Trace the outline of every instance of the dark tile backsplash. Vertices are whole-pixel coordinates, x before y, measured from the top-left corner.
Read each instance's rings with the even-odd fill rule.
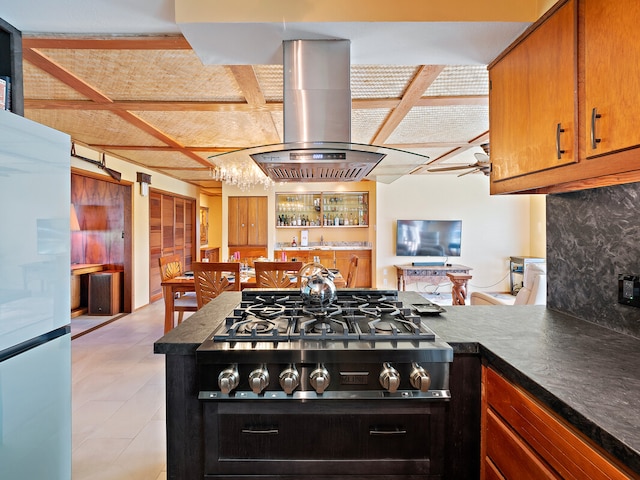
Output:
[[[548,195],[546,203],[548,290],[548,308],[566,313],[599,324],[608,328],[640,338],[640,308],[618,304],[618,273],[640,274],[640,215],[636,210],[640,205],[640,182],[626,185],[599,188],[564,194]]]

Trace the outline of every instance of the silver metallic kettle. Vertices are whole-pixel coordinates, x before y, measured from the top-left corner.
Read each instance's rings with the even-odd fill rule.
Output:
[[[306,305],[325,308],[329,306],[336,300],[337,296],[336,288],[333,279],[335,278],[334,274],[321,264],[313,262],[304,265],[299,271],[301,296]]]

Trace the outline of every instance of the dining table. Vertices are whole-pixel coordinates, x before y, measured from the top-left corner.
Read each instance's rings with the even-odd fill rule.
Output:
[[[175,301],[176,295],[191,292],[195,292],[195,283],[193,275],[186,274],[165,280],[161,283],[165,305],[165,309],[164,332],[165,334],[174,327],[174,317]],[[241,289],[256,287],[255,270],[250,268],[247,272],[241,273]],[[338,270],[331,270],[334,274],[333,282],[337,288],[346,288],[346,280]]]

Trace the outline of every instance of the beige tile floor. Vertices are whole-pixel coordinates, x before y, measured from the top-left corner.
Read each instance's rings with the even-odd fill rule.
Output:
[[[165,480],[166,475],[164,356],[153,354],[153,342],[163,335],[163,302],[159,301],[89,333],[72,340],[72,474],[74,480]]]

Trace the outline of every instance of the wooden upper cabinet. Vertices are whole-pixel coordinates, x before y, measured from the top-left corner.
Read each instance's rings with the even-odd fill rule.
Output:
[[[640,22],[640,3],[636,0],[571,0],[558,3],[489,66],[491,83],[490,98],[491,156],[493,167],[491,178],[491,193],[557,193],[640,181],[640,133],[635,124],[640,111],[640,42],[636,41],[637,27]],[[572,89],[574,114],[577,120],[566,122],[562,113],[570,102],[565,98]],[[559,146],[565,152],[555,167],[549,151]],[[559,137],[549,130],[557,129],[558,122],[564,130]],[[546,140],[549,136],[559,138],[559,142]]]
[[[268,227],[267,212],[267,197],[246,197],[228,197],[228,244],[230,247],[235,246],[267,246],[267,231]]]
[[[640,3],[636,0],[589,0],[584,2],[584,32],[585,96],[584,121],[587,159],[617,151],[640,146],[640,131],[637,126],[637,119],[640,114],[640,43],[638,39],[638,26],[640,22]]]
[[[491,177],[492,183],[577,162],[576,111],[577,58],[576,51],[576,9],[574,0],[569,0],[551,15],[549,15],[510,50],[489,67],[490,97],[491,159],[493,166]]]

